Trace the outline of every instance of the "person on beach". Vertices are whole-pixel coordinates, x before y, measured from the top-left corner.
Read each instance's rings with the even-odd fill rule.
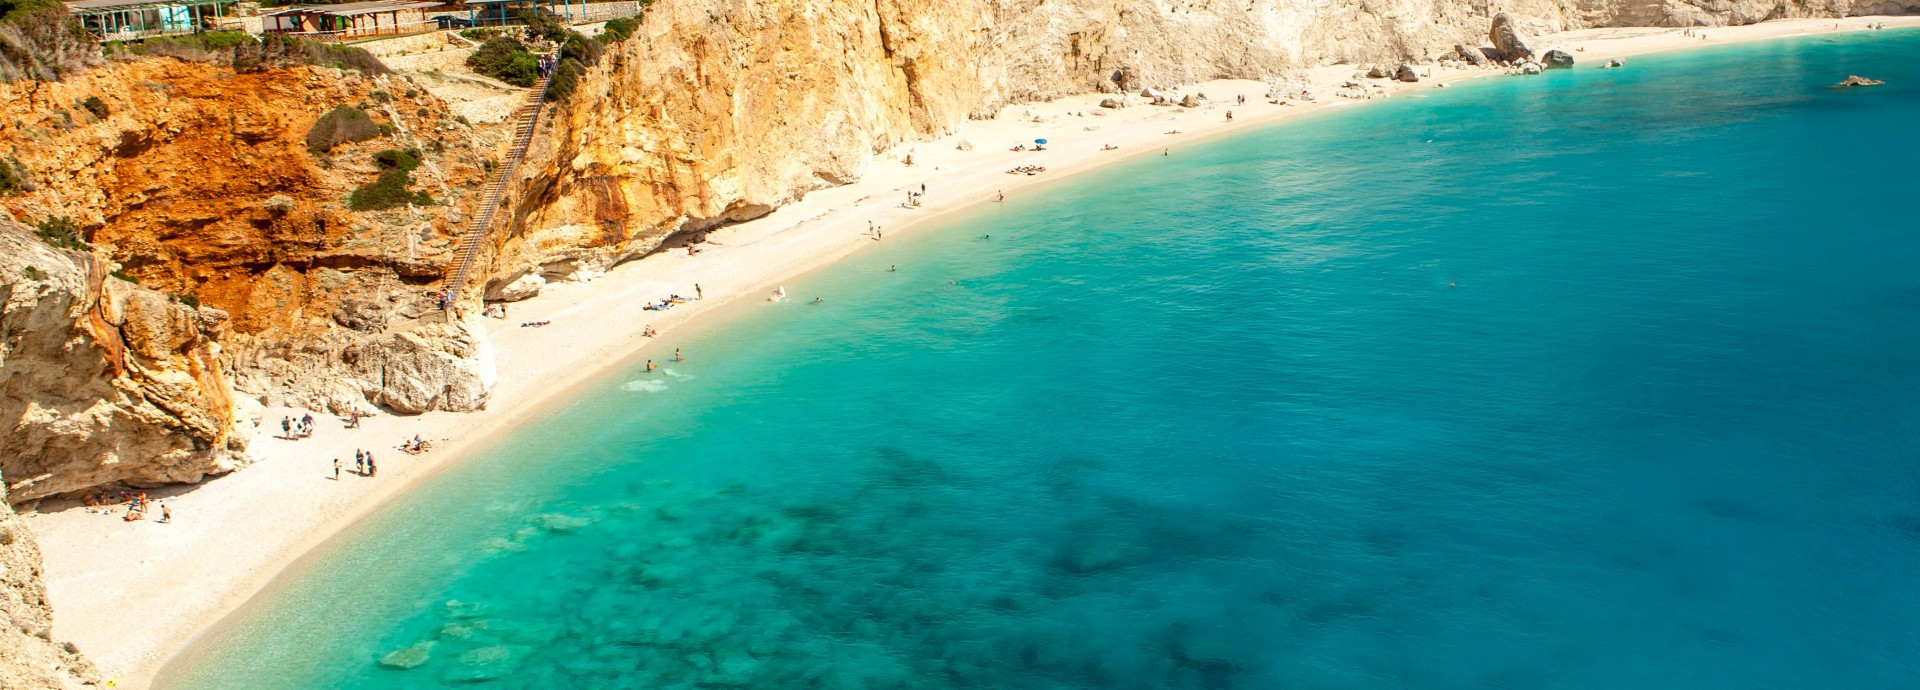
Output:
[[[356,474],[364,476],[365,474],[365,460],[363,455],[356,454]]]
[[[162,503],[160,506],[161,510],[161,517],[158,522],[162,524],[166,524],[171,522],[171,514],[170,509],[166,504]]]
[[[291,423],[290,418],[283,416],[282,424],[283,434],[283,438],[292,438]]]
[[[1002,190],[997,192],[997,197],[996,202],[1004,202],[1005,198],[1004,191]]]
[[[703,300],[703,290],[699,284],[695,284],[696,300]]]
[[[341,472],[341,461],[337,458],[333,460],[333,478],[335,481],[339,481]]]
[[[377,476],[377,466],[374,462],[371,454],[368,454],[366,458],[367,468],[367,476],[371,477],[373,476]]]
[[[1170,155],[1170,149],[1163,149],[1163,157],[1166,156]]]

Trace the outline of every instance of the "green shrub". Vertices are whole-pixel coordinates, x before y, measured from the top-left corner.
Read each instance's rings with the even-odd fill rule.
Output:
[[[367,211],[389,209],[409,203],[417,205],[432,205],[433,201],[425,192],[409,192],[410,173],[420,165],[418,150],[403,151],[390,149],[376,153],[372,160],[383,170],[374,182],[355,190],[348,198],[348,207],[356,211]]]
[[[0,160],[0,194],[7,194],[19,191],[32,191],[32,185],[23,166],[16,158],[8,157]]]
[[[490,38],[466,59],[466,64],[478,73],[516,86],[527,87],[534,85],[538,77],[538,59],[518,41],[508,37]]]
[[[563,101],[569,98],[575,91],[578,79],[586,70],[578,60],[571,58],[564,58],[555,66],[552,80],[548,86],[545,96],[548,101]]]
[[[0,83],[21,80],[54,81],[100,63],[101,54],[95,40],[70,19],[69,11],[63,3],[49,0],[0,0]]]
[[[88,247],[80,232],[79,225],[69,218],[62,216],[44,220],[36,224],[38,237],[46,243],[57,248],[83,250]]]
[[[122,270],[116,270],[109,273],[111,277],[127,282],[135,284],[139,283],[138,279],[126,273]]]
[[[559,43],[565,41],[571,32],[566,24],[562,23],[557,16],[549,13],[535,11],[523,10],[519,14],[520,18],[526,22],[526,35],[532,39]]]
[[[81,102],[81,107],[91,113],[95,118],[103,120],[107,118],[110,114],[110,109],[108,105],[97,96],[89,96]]]
[[[605,23],[598,38],[604,43],[609,45],[624,42],[638,30],[639,22],[632,18],[616,18]]]
[[[49,275],[43,270],[31,265],[27,265],[21,271],[21,275],[28,280],[38,281],[45,280]]]
[[[199,299],[193,295],[189,294],[187,295],[179,295],[177,298],[181,303],[196,310],[200,308],[201,304]]]
[[[369,97],[375,101],[381,103],[387,103],[392,100],[391,95],[387,92],[383,90],[374,90],[369,93]]]
[[[322,115],[309,130],[306,139],[309,150],[318,155],[344,143],[364,141],[381,135],[382,129],[364,112],[356,108],[342,105],[335,108]]]
[[[483,42],[497,36],[502,35],[502,30],[497,28],[485,28],[478,27],[462,30],[460,33],[461,36],[470,40]]]
[[[245,73],[259,72],[279,67],[309,65],[359,71],[368,75],[388,74],[391,70],[375,56],[363,49],[355,47],[321,43],[296,37],[269,35],[259,42],[241,44],[233,49],[231,63],[236,72]]]

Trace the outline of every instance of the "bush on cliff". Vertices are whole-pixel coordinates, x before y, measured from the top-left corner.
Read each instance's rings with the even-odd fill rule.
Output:
[[[85,250],[87,245],[81,234],[78,224],[69,218],[64,216],[45,219],[36,224],[38,237],[52,247],[79,250]]]
[[[23,166],[16,158],[9,157],[0,159],[0,194],[8,194],[19,191],[33,191],[33,186]]]
[[[89,112],[97,119],[104,120],[110,115],[111,111],[108,105],[97,96],[89,96],[80,103],[81,107]]]
[[[0,83],[27,79],[53,81],[100,63],[100,55],[92,38],[71,21],[65,4],[52,0],[0,0]]]
[[[476,72],[516,86],[527,87],[535,85],[538,75],[538,60],[520,41],[507,37],[496,37],[487,40],[467,58],[466,64]]]
[[[639,25],[638,21],[632,18],[616,18],[605,23],[598,38],[603,43],[609,45],[624,42],[636,32]]]
[[[383,130],[364,111],[343,104],[322,115],[307,133],[306,142],[310,151],[318,155],[344,143],[364,141],[380,136]]]
[[[375,56],[361,48],[331,44],[325,44],[299,38],[270,35],[263,40],[235,46],[232,58],[232,65],[236,72],[246,73],[264,71],[268,69],[300,65],[309,65],[357,71],[367,75],[389,74],[391,70]]]
[[[407,190],[410,183],[410,172],[420,165],[418,150],[403,151],[390,149],[375,154],[374,161],[383,170],[375,181],[354,191],[348,198],[348,207],[356,211],[367,211],[388,209],[411,203],[417,205],[430,205],[434,202],[425,192]]]
[[[568,37],[560,50],[560,61],[555,65],[553,78],[545,95],[548,101],[563,101],[570,97],[576,89],[579,77],[584,74],[586,67],[597,63],[603,51],[603,46],[599,41],[574,32],[568,32]]]

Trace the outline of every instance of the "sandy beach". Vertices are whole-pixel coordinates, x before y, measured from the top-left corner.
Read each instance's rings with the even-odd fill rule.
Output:
[[[280,417],[308,415],[308,410],[269,409],[251,448],[256,464],[203,484],[154,491],[172,511],[173,522],[122,522],[119,513],[92,513],[70,502],[47,502],[27,518],[44,551],[48,589],[56,614],[56,639],[72,640],[123,687],[147,687],[164,664],[198,635],[234,611],[310,550],[404,491],[584,385],[641,358],[668,359],[702,327],[763,308],[772,288],[852,254],[906,241],[930,220],[971,206],[1043,192],[1046,183],[1135,156],[1179,155],[1200,141],[1330,109],[1363,107],[1366,102],[1334,97],[1357,66],[1339,65],[1306,70],[1304,83],[1317,100],[1271,105],[1263,82],[1228,80],[1181,87],[1179,94],[1205,93],[1208,103],[1196,108],[1147,105],[1135,94],[1128,108],[1100,109],[1101,93],[1007,107],[996,120],[965,122],[961,132],[935,140],[905,144],[877,160],[861,182],[818,191],[763,218],[716,231],[698,256],[671,250],[620,266],[590,283],[557,283],[532,300],[512,304],[506,320],[485,319],[501,377],[485,412],[369,417],[356,429],[317,411],[314,436],[297,441],[278,438]],[[1776,21],[1754,26],[1704,29],[1707,39],[1685,36],[1681,29],[1593,29],[1540,37],[1533,46],[1569,50],[1586,70],[1613,58],[1799,35],[1920,25],[1920,16]],[[1503,71],[1433,68],[1418,84],[1364,79],[1397,95],[1474,78],[1503,78]],[[355,449],[371,449],[379,458],[380,476],[333,475],[336,458],[350,471]],[[665,312],[642,311],[643,304],[674,294],[692,297],[697,285],[704,298]],[[417,457],[400,452],[398,444],[416,435],[432,441],[434,450]],[[1009,150],[1037,138],[1049,139],[1045,152]],[[1045,166],[1038,175],[1006,175],[1015,166]],[[927,190],[917,208],[901,204],[924,184]],[[519,327],[524,321],[550,321],[542,328]],[[880,240],[869,234],[870,223],[882,229]],[[640,336],[651,325],[657,337]]]

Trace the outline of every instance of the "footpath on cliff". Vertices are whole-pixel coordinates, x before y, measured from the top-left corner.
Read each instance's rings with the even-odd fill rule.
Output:
[[[1360,104],[1367,95],[1388,96],[1500,72],[1483,68],[1421,66],[1417,82],[1359,77],[1353,64],[1307,69],[1293,84],[1222,80],[1185,86],[1168,96],[1195,96],[1194,107],[1155,106],[1135,92],[1123,108],[1101,108],[1110,93],[1007,106],[996,119],[968,122],[963,132],[896,147],[861,181],[816,192],[756,220],[727,226],[699,254],[667,250],[622,265],[589,283],[555,283],[534,299],[512,305],[510,319],[485,322],[502,377],[483,412],[368,417],[351,430],[335,416],[312,410],[318,430],[302,441],[278,438],[278,418],[307,415],[309,410],[270,407],[249,445],[256,464],[204,485],[165,490],[174,518],[168,525],[70,509],[27,516],[44,552],[57,636],[74,641],[124,687],[149,684],[161,665],[200,632],[237,608],[306,552],[397,494],[610,370],[670,351],[718,313],[751,314],[775,286],[847,256],[897,243],[931,219],[998,198],[1045,193],[1048,182],[1131,157],[1181,153],[1198,142],[1293,117]],[[1535,38],[1536,47],[1567,50],[1586,68],[1631,55],[1833,30],[1860,30],[1872,22],[1905,27],[1920,19],[1798,20],[1710,30],[1704,40],[1675,29],[1604,29]],[[380,459],[380,476],[332,478],[335,459],[350,461],[356,449],[372,449]],[[694,296],[696,284],[704,298],[663,313],[641,307],[673,294]],[[417,456],[400,453],[395,446],[417,435],[433,442],[433,451]],[[1041,175],[1006,174],[1019,166],[1044,166]],[[1046,138],[1045,151],[1011,149]],[[924,184],[917,208],[901,204]],[[1316,98],[1303,102],[1294,93],[1303,87]],[[882,228],[882,239],[869,235],[870,224]],[[519,327],[528,321],[546,321],[542,328]],[[1335,97],[1343,89],[1362,98]]]

